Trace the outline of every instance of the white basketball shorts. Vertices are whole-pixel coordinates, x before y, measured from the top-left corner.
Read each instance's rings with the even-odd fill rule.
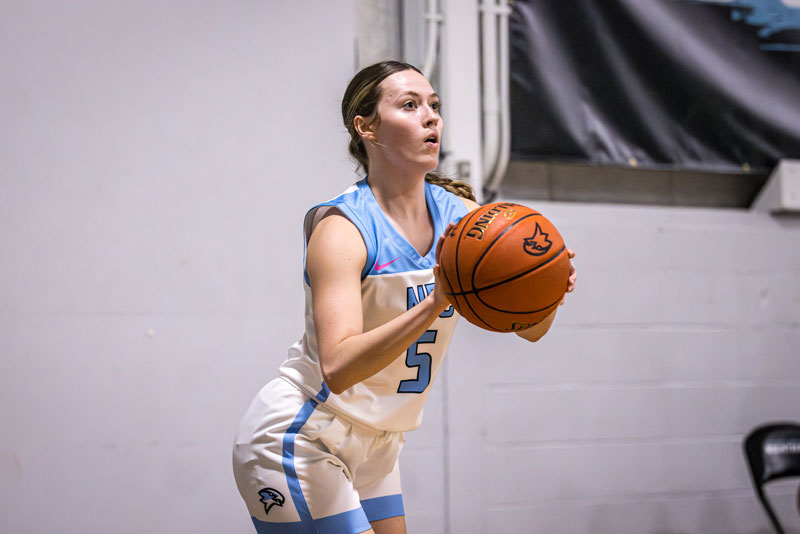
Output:
[[[369,530],[371,521],[404,515],[398,459],[404,441],[402,433],[375,431],[350,422],[326,409],[324,403],[329,393],[326,387],[314,398],[310,398],[285,379],[277,378],[267,384],[254,398],[238,429],[233,448],[233,466],[237,485],[259,534],[287,534],[316,533],[355,534]]]

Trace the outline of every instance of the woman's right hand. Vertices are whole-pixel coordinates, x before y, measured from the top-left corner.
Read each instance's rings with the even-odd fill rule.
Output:
[[[436,308],[441,308],[440,312],[445,310],[451,304],[445,293],[446,286],[440,264],[441,251],[443,246],[444,241],[451,233],[456,226],[453,222],[450,222],[444,232],[438,240],[435,253],[436,263],[433,270],[435,279],[435,287],[432,293]]]

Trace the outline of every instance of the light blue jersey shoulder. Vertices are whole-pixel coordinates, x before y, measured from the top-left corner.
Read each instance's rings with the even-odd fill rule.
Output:
[[[435,243],[424,255],[420,255],[414,248],[391,224],[377,202],[366,180],[362,179],[336,198],[313,207],[306,215],[306,239],[310,225],[310,220],[320,207],[334,207],[341,211],[357,228],[361,234],[367,248],[367,259],[362,272],[362,280],[368,276],[373,276],[428,269],[432,269],[435,264],[436,242],[450,222],[458,222],[468,211],[461,198],[439,186],[425,182],[425,192],[427,204],[434,226]],[[305,279],[308,284],[307,274]]]

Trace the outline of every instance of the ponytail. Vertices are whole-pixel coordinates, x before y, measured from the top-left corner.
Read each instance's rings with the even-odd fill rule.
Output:
[[[443,176],[437,173],[428,173],[425,177],[426,182],[439,186],[456,195],[476,202],[476,200],[471,187],[467,182],[459,180],[454,180]]]

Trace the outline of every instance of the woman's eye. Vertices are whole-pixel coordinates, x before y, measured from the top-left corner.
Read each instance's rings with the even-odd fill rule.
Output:
[[[434,111],[439,112],[441,106],[439,102],[433,102],[431,105],[431,107]]]
[[[409,101],[405,103],[404,102],[403,107],[408,109],[412,109],[416,107],[415,103],[413,101]]]

